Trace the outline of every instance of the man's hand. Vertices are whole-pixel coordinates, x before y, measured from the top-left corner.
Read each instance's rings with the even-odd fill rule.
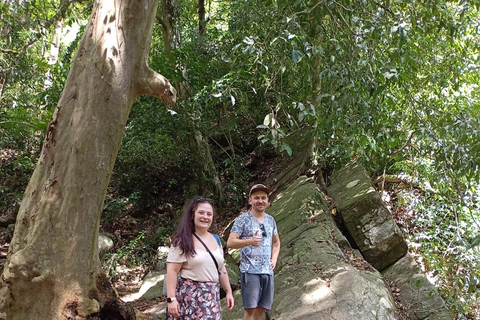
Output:
[[[273,271],[275,269],[276,265],[276,260],[275,262],[272,258],[270,261],[270,263]]]
[[[262,238],[263,237],[258,236],[258,229],[255,233],[254,237],[251,238],[251,245],[256,247],[260,246]]]

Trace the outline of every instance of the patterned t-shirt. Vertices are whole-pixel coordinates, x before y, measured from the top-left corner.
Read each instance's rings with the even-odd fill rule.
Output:
[[[277,227],[274,219],[270,214],[265,214],[265,219],[263,225],[265,232],[265,236],[263,236],[262,224],[256,219],[250,211],[248,211],[237,218],[234,223],[231,232],[238,234],[240,239],[251,239],[256,231],[258,236],[262,236],[261,245],[257,247],[253,246],[247,246],[242,248],[241,251],[240,270],[242,273],[263,274],[268,274],[273,275],[273,270],[270,263],[272,248],[272,237],[278,234]]]

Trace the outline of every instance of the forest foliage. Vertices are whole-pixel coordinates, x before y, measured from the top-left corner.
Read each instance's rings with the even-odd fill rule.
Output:
[[[179,211],[187,195],[192,174],[191,151],[185,142],[192,122],[208,139],[215,167],[228,197],[220,209],[235,214],[240,208],[248,185],[254,177],[244,163],[253,156],[268,157],[272,152],[285,157],[296,157],[285,137],[299,130],[316,139],[315,161],[326,176],[352,159],[364,164],[373,178],[383,175],[402,177],[404,189],[394,184],[399,196],[396,205],[406,208],[410,219],[403,225],[411,252],[422,258],[425,268],[440,288],[449,308],[459,320],[479,316],[480,240],[480,176],[479,33],[479,1],[366,1],[254,0],[206,1],[205,34],[199,34],[198,2],[183,0],[169,1],[177,9],[182,46],[169,52],[165,50],[162,23],[155,25],[149,65],[169,79],[189,83],[190,97],[171,108],[150,97],[139,98],[132,109],[112,177],[104,211],[104,224],[119,215],[143,216],[168,210],[151,240],[152,246],[165,241],[176,215],[164,205],[169,201]],[[37,160],[46,126],[58,101],[91,6],[90,1],[0,1],[0,213],[13,215]],[[62,31],[57,60],[51,59],[54,30]],[[66,31],[79,29],[70,40]]]

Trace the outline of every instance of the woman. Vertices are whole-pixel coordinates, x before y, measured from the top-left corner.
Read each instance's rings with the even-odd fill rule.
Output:
[[[181,221],[173,236],[172,245],[167,260],[166,286],[167,296],[167,319],[217,320],[222,319],[220,301],[220,284],[225,291],[228,310],[233,308],[234,302],[227,272],[224,263],[223,251],[215,235],[208,232],[216,213],[211,199],[197,196],[189,204],[185,210]]]

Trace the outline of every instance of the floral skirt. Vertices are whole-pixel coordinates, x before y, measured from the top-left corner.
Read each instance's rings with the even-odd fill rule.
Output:
[[[222,317],[220,301],[220,286],[218,282],[199,282],[188,279],[178,278],[176,297],[180,306],[180,315],[178,320],[222,320]],[[167,309],[167,320],[173,320],[174,318],[168,312],[168,307]]]

